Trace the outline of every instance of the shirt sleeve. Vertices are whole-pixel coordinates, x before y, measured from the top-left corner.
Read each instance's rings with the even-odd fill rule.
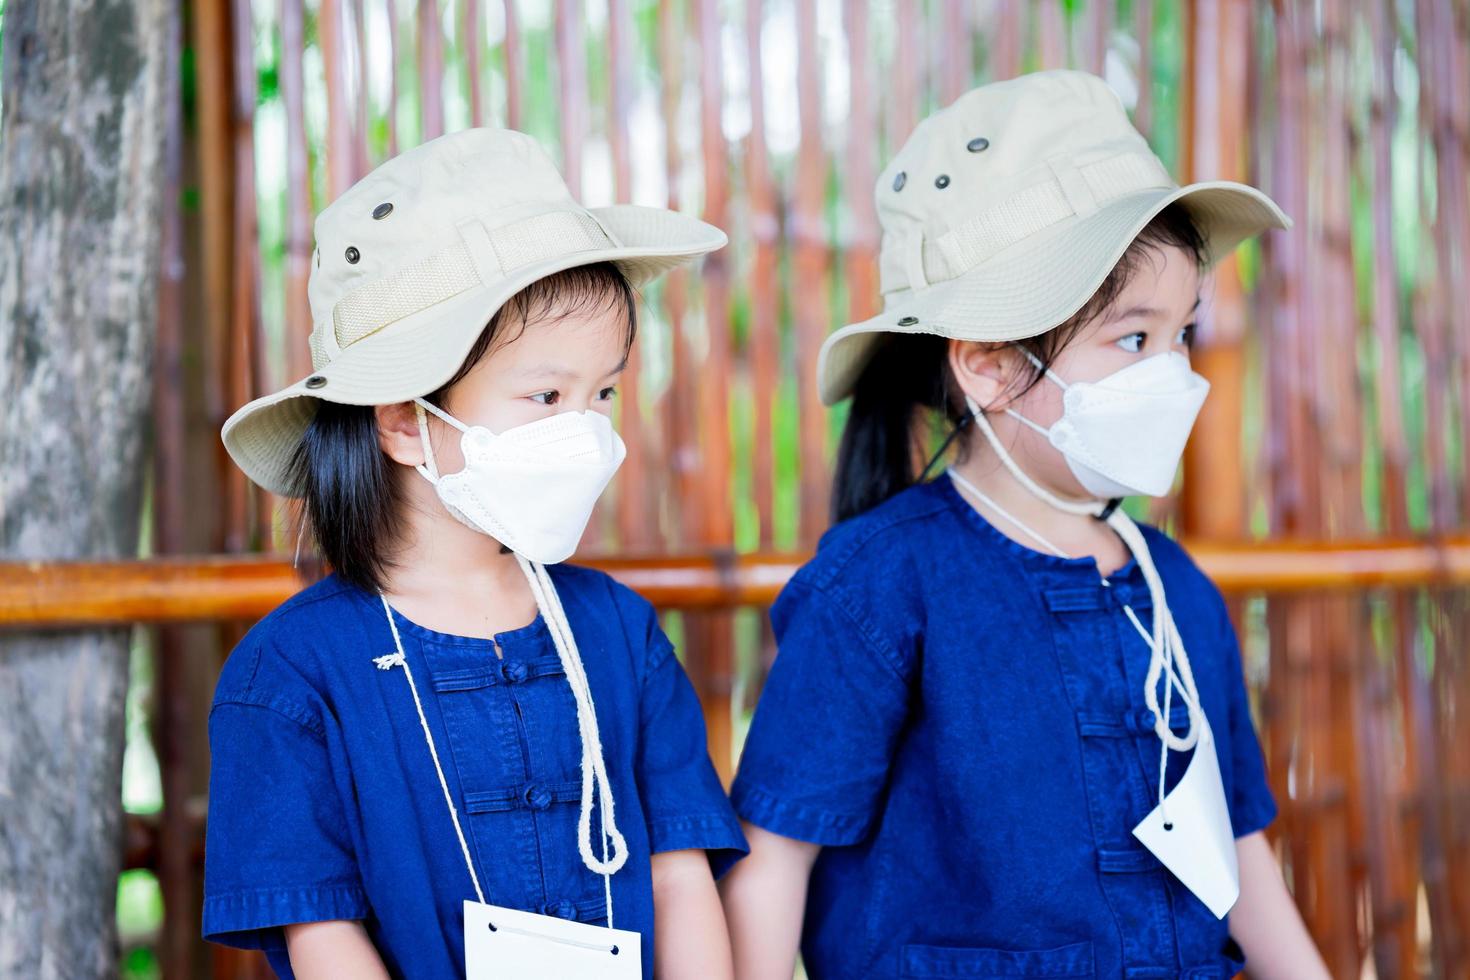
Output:
[[[793,579],[771,611],[779,649],[757,707],[731,794],[740,817],[779,835],[827,846],[851,845],[865,839],[880,808],[897,739],[908,713],[907,661],[897,644],[883,641],[851,601]]]
[[[708,752],[707,733],[700,702],[666,635],[659,626],[652,608],[639,599],[646,626],[646,666],[640,698],[640,731],[635,775],[641,796],[653,853],[685,849],[706,849],[716,874],[720,874],[748,851],[747,843]]]
[[[340,791],[325,738],[310,710],[289,699],[271,699],[256,692],[240,692],[238,700],[216,701],[209,717],[211,772],[206,840],[203,936],[210,941],[246,949],[285,950],[283,926],[289,923],[366,918],[370,908],[359,875]]]
[[[1232,827],[1237,839],[1262,830],[1274,820],[1277,814],[1277,806],[1268,781],[1263,752],[1251,717],[1249,697],[1245,682],[1242,658],[1238,638],[1223,599],[1216,594],[1216,602],[1221,632],[1227,653],[1224,668],[1228,697],[1229,727],[1228,746],[1221,746],[1222,765],[1226,762],[1226,748],[1232,773],[1230,806]]]

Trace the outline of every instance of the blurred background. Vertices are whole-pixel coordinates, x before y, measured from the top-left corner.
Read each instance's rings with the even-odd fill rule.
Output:
[[[111,486],[90,532],[44,535],[37,486],[12,474],[0,491],[0,750],[14,835],[59,820],[83,799],[102,810],[100,847],[56,829],[51,852],[0,851],[0,889],[17,913],[0,931],[0,974],[59,976],[25,952],[38,942],[133,977],[269,977],[263,960],[198,941],[208,766],[205,718],[218,666],[247,625],[321,570],[299,550],[289,505],[249,486],[222,451],[217,429],[234,407],[309,373],[306,286],[314,213],[395,151],[470,125],[513,126],[543,140],[586,205],[623,201],[680,208],[728,230],[732,244],[697,268],[650,286],[617,420],[630,452],[580,551],[657,601],[705,704],[712,754],[727,780],[773,650],[764,608],[826,526],[829,465],[844,415],[821,408],[813,382],[817,349],[832,328],[879,311],[874,176],[919,119],[975,85],[1042,68],[1072,66],[1103,74],[1179,181],[1228,178],[1260,185],[1297,220],[1294,229],[1245,246],[1207,286],[1196,366],[1214,385],[1174,496],[1129,509],[1181,536],[1230,597],[1281,818],[1270,832],[1309,925],[1337,977],[1470,977],[1470,459],[1470,5],[1462,0],[502,0],[4,0],[0,187],[7,202],[0,248],[0,388],[17,408],[0,429],[0,467],[26,466],[31,397],[81,383],[55,346],[32,351],[14,299],[45,208],[66,210],[65,199],[15,195],[43,102],[91,121],[112,91],[119,142],[82,157],[119,200],[135,185],[157,192],[115,219],[141,233],[96,249],[143,242],[131,328],[108,382],[137,392],[107,417],[127,449],[114,469],[67,468],[82,497]],[[84,738],[60,738],[42,705],[111,670]],[[58,914],[19,882],[37,870],[100,928],[83,940],[27,926]],[[106,55],[72,76],[38,75],[38,59]],[[49,334],[90,342],[80,305]],[[38,753],[82,779],[43,779],[26,768]],[[37,79],[76,77],[75,94]],[[59,141],[82,133],[51,117]]]

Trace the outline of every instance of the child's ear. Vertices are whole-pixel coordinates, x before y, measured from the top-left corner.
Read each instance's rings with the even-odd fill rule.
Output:
[[[948,355],[950,369],[960,389],[987,412],[1002,409],[1010,400],[1017,369],[1015,352],[1009,345],[951,339],[949,344]]]
[[[410,466],[416,466],[424,463],[425,459],[414,403],[410,401],[376,406],[375,410],[380,446],[383,452],[396,462]]]

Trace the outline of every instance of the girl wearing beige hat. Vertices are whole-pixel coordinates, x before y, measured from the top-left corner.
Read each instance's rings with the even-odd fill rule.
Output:
[[[746,844],[708,756],[699,702],[649,604],[602,574],[564,565],[625,451],[608,417],[637,323],[632,287],[725,244],[721,231],[675,212],[630,206],[589,209],[576,204],[538,144],[518,132],[475,129],[437,139],[387,162],[345,193],[318,217],[311,280],[313,374],[242,408],[224,425],[224,444],[248,476],[272,492],[302,498],[309,528],[333,573],[272,612],[233,651],[220,676],[210,717],[211,777],[202,932],[215,942],[264,950],[281,977],[660,977],[718,978],[731,973],[728,939],[706,852],[734,860]]]
[[[1166,494],[1209,384],[1189,366],[1203,271],[1247,237],[1290,222],[1262,192],[1228,181],[1176,186],[1100,78],[1060,70],[981,87],[923,122],[878,180],[884,313],[836,332],[824,346],[818,372],[825,401],[852,400],[833,489],[836,524],[772,608],[779,652],[758,706],[732,793],[752,850],[721,882],[740,978],[789,977],[799,945],[810,977],[1230,977],[1248,960],[1253,977],[1326,977],[1262,831],[1277,813],[1249,712],[1238,646],[1221,596],[1174,541],[1118,509],[1123,496]],[[914,472],[930,419],[948,427],[951,463],[935,480]]]

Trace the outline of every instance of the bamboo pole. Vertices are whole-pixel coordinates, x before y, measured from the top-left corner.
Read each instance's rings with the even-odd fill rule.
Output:
[[[878,129],[870,60],[863,55],[870,48],[867,0],[848,0],[844,7],[849,51],[855,53],[849,59],[849,107],[842,173],[852,231],[844,246],[844,290],[848,301],[847,322],[857,322],[876,315],[881,308],[877,273],[880,237],[874,197],[874,185],[878,168],[876,152],[871,136]]]
[[[650,477],[652,455],[648,445],[648,428],[644,416],[643,393],[644,341],[633,345],[620,385],[618,427],[628,451],[617,489],[616,509],[619,547],[640,552],[651,551],[659,545],[657,482]],[[632,197],[632,174],[630,127],[633,23],[628,0],[608,0],[608,132],[612,159],[615,201],[628,204]]]
[[[826,465],[826,415],[816,385],[817,354],[829,328],[829,256],[823,212],[828,163],[822,145],[821,94],[814,5],[797,4],[797,100],[802,133],[797,155],[792,221],[794,294],[793,298],[799,419],[800,487],[799,540],[811,546],[826,526],[828,471]]]
[[[774,537],[775,483],[774,420],[779,378],[778,259],[781,231],[776,211],[775,194],[765,130],[765,87],[762,48],[764,0],[747,0],[745,30],[751,125],[746,144],[745,174],[747,195],[746,207],[752,259],[747,278],[751,308],[749,354],[754,423],[752,492],[758,521],[758,542],[762,548],[770,547]]]
[[[389,49],[389,96],[386,108],[386,116],[388,136],[388,153],[390,157],[398,155],[399,149],[398,116],[400,97],[399,70],[399,48],[398,43],[400,24],[397,4],[397,0],[384,0],[387,23],[386,31]]]
[[[342,0],[320,0],[317,19],[317,31],[322,57],[327,98],[326,141],[326,198],[334,201],[351,183],[353,152],[349,121],[344,51],[345,45]]]
[[[478,128],[485,124],[480,64],[482,42],[480,5],[479,0],[462,0],[463,6],[462,22],[463,34],[461,45],[464,55],[470,110],[471,125]]]
[[[219,555],[108,562],[0,563],[0,628],[59,628],[140,622],[244,621],[265,614],[305,584],[282,556]],[[1444,588],[1470,585],[1470,536],[1421,541],[1373,539],[1327,543],[1284,539],[1231,545],[1186,539],[1183,543],[1202,570],[1228,593],[1297,593],[1436,585]],[[768,604],[808,554],[761,553],[736,555],[721,551],[649,558],[599,557],[584,564],[607,572],[661,607],[695,609]]]
[[[711,549],[732,549],[734,543],[731,490],[730,374],[731,362],[731,290],[729,256],[723,249],[704,258],[701,273],[705,354],[697,394],[702,507],[699,533],[693,540]],[[733,620],[727,611],[713,611],[686,619],[691,646],[687,665],[704,706],[710,755],[727,785],[733,776],[734,762],[731,698],[733,667]],[[696,0],[695,19],[700,54],[699,95],[705,222],[724,228],[729,222],[728,148],[722,130],[723,64],[720,10],[717,0]]]
[[[438,0],[417,0],[417,24],[419,88],[421,128],[420,141],[425,142],[444,134],[443,81],[443,42]]]
[[[562,172],[573,197],[581,201],[583,192],[582,149],[587,127],[584,38],[582,31],[583,10],[580,0],[554,0],[555,51],[558,74],[559,123],[561,143]]]
[[[689,273],[682,269],[675,269],[663,279],[662,295],[669,326],[671,379],[660,409],[665,422],[664,440],[671,493],[669,507],[674,517],[674,540],[695,540],[701,503],[698,469],[696,373],[686,333]],[[683,32],[675,0],[659,0],[659,60],[661,67],[661,115],[664,126],[666,208],[680,210],[683,161],[678,122],[683,90]]]
[[[369,53],[367,38],[366,14],[364,0],[352,0],[351,8],[353,21],[353,48],[356,76],[353,90],[354,100],[352,175],[354,182],[364,176],[371,168],[369,142],[370,94],[369,77]]]
[[[1186,450],[1181,515],[1184,532],[1215,539],[1232,539],[1244,536],[1245,479],[1240,425],[1244,412],[1244,358],[1245,308],[1235,255],[1222,258],[1212,273],[1191,359],[1195,370],[1210,380],[1211,390]],[[1234,53],[1249,46],[1249,23],[1243,6],[1217,0],[1198,0],[1193,5],[1193,30],[1184,69],[1191,79],[1192,109],[1183,139],[1191,148],[1182,181],[1244,180],[1247,139],[1245,63]]]
[[[1024,5],[1017,0],[1000,0],[997,6],[989,69],[989,81],[997,81],[1012,78],[1019,74],[1024,53],[1023,27],[1025,10],[1031,5]]]
[[[522,126],[523,100],[519,18],[515,0],[504,0],[503,9],[505,28],[503,51],[506,80],[507,104],[506,127],[519,130]]]
[[[310,187],[304,101],[304,21],[303,0],[279,0],[278,13],[281,30],[280,88],[286,123],[286,151],[285,331],[287,342],[287,374],[292,379],[304,377],[311,369],[308,340],[312,325],[307,291],[312,253]]]

